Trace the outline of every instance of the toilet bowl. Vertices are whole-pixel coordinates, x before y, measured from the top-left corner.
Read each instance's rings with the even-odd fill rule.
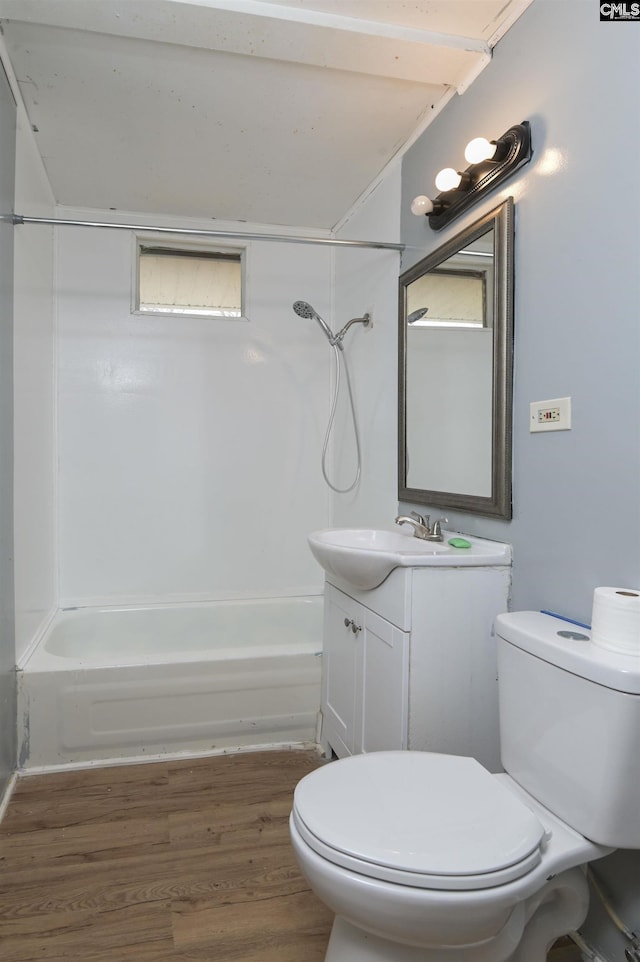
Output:
[[[520,958],[525,962],[545,962],[547,942],[583,922],[589,902],[585,875],[575,867],[611,851],[586,840],[525,794],[507,775],[492,775],[472,758],[417,752],[380,752],[336,761],[306,776],[297,786],[290,821],[291,842],[302,870],[317,896],[337,914],[326,960],[356,962],[502,962]],[[543,908],[545,921],[535,936],[541,950],[535,955],[532,928],[525,947],[522,942],[524,930]]]
[[[552,942],[583,924],[589,905],[584,865],[619,848],[640,848],[640,659],[599,649],[585,633],[569,631],[564,621],[535,611],[500,615],[496,620],[499,678],[501,751],[505,774],[491,774],[472,758],[417,751],[380,752],[349,757],[327,764],[306,776],[296,787],[290,821],[291,840],[298,862],[313,891],[336,915],[324,962],[544,962]]]

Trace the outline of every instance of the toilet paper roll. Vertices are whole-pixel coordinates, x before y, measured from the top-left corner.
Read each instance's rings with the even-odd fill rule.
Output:
[[[640,590],[615,587],[599,587],[594,590],[592,616],[592,641],[597,645],[621,653],[640,656]]]

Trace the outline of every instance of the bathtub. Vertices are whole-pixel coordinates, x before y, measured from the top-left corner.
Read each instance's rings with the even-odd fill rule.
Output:
[[[314,742],[320,703],[322,596],[314,596],[143,607],[65,609],[58,611],[46,633],[18,672],[19,758],[23,770],[162,757],[173,754],[200,754],[243,748],[287,745]]]

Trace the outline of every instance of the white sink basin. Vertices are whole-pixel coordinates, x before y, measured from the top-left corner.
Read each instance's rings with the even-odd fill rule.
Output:
[[[446,567],[510,565],[511,553],[509,545],[477,538],[465,536],[472,546],[468,548],[455,548],[448,544],[449,538],[456,536],[455,532],[443,532],[443,542],[428,542],[414,537],[410,531],[378,529],[335,528],[316,531],[308,535],[308,541],[313,555],[326,572],[362,590],[370,590],[381,584],[395,567],[448,566]]]

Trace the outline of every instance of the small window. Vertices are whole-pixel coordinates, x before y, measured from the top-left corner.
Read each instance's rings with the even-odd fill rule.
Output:
[[[242,290],[242,252],[235,250],[207,250],[172,247],[150,246],[138,244],[137,296],[133,311],[141,313],[212,317],[217,318],[240,318],[243,313]]]
[[[411,306],[408,305],[408,322],[418,327],[461,327],[482,328],[487,326],[486,274],[482,271],[465,270],[456,268],[446,269],[435,268],[418,279],[411,284],[412,303],[428,306],[428,313],[413,321],[411,317]]]

